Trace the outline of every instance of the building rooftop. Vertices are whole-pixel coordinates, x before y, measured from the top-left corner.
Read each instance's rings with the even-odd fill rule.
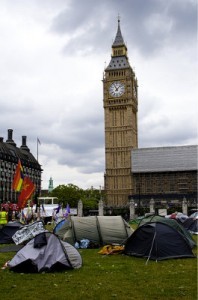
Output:
[[[28,166],[34,166],[35,169],[41,170],[41,166],[40,165],[36,159],[30,151],[30,150],[26,144],[26,136],[22,136],[22,146],[18,147],[12,138],[12,134],[13,130],[12,129],[8,129],[8,137],[6,141],[7,142],[4,142],[2,137],[0,137],[0,159],[7,161],[12,161],[10,162],[17,163],[19,158],[23,164],[23,165]]]
[[[107,70],[122,69],[131,67],[130,66],[130,65],[126,56],[119,56],[117,57],[112,57],[110,62],[107,68],[105,69]]]
[[[187,146],[182,146],[166,147],[144,148],[132,149],[132,173],[160,172],[186,171],[190,171],[197,170],[197,157],[198,145],[191,145]]]

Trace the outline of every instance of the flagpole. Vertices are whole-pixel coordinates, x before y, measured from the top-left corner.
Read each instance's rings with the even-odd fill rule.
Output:
[[[37,162],[38,160],[38,144],[42,144],[41,143],[38,137],[37,138]]]
[[[37,139],[37,162],[38,160],[38,137]]]

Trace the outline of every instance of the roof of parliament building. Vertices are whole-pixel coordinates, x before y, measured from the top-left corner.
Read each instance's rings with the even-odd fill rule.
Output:
[[[185,171],[197,171],[197,163],[198,145],[190,145],[188,146],[182,146],[164,147],[144,148],[132,149],[132,173],[162,172]]]
[[[13,140],[12,137],[13,130],[12,129],[8,129],[8,137],[6,141],[7,142],[4,142],[2,137],[0,137],[0,160],[9,161],[15,163],[17,163],[19,158],[22,161],[23,165],[27,166],[28,167],[32,167],[35,169],[41,170],[41,166],[40,165],[36,159],[31,153],[30,150],[26,144],[26,136],[22,136],[22,144],[19,148]]]

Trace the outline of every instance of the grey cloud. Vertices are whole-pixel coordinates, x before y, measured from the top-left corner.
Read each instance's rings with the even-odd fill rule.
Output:
[[[88,152],[90,148],[91,149],[96,149],[102,147],[104,143],[104,138],[103,133],[104,129],[103,127],[103,123],[99,123],[94,125],[94,122],[91,127],[87,122],[82,122],[79,126],[74,123],[70,124],[68,127],[64,127],[64,122],[61,126],[59,133],[55,139],[56,143],[58,143],[60,148],[65,149],[69,149],[74,153],[83,155],[83,153]]]
[[[165,146],[191,144],[191,140],[196,140],[197,137],[196,126],[193,121],[189,125],[189,120],[187,116],[186,119],[181,122],[174,123],[174,120],[170,120],[167,118],[163,120],[165,121],[154,122],[145,128],[146,127],[142,127],[142,125],[140,122],[139,133],[139,147]],[[188,124],[188,126],[185,125]]]
[[[184,1],[180,1],[179,6],[177,1],[147,0],[123,1],[121,5],[119,0],[101,1],[96,4],[92,1],[85,0],[79,3],[79,1],[72,1],[70,9],[66,9],[54,18],[51,28],[54,32],[61,34],[72,34],[69,44],[64,46],[63,53],[68,54],[77,54],[80,47],[85,49],[79,54],[84,55],[93,52],[100,52],[111,45],[106,44],[109,36],[113,40],[111,25],[116,24],[116,19],[118,12],[121,16],[121,26],[123,34],[125,40],[131,47],[136,48],[145,55],[153,55],[165,46],[167,41],[172,42],[172,47],[177,47],[181,46],[181,41],[186,40],[191,43],[195,42],[196,32],[196,8],[194,2]],[[75,32],[81,29],[81,34],[75,36]],[[102,27],[103,21],[106,26]],[[115,35],[116,33],[116,25],[115,27]]]
[[[97,161],[102,159],[97,156],[97,149],[104,149],[104,135],[103,112],[99,114],[97,109],[95,112],[88,113],[86,114],[84,110],[81,111],[75,111],[71,114],[65,116],[61,121],[53,122],[51,128],[48,122],[48,131],[42,124],[41,129],[41,135],[43,138],[45,143],[49,144],[57,144],[60,150],[60,154],[57,158],[59,164],[63,165],[65,164],[71,167],[77,167],[85,172],[87,166],[88,164],[87,173],[91,170],[96,170],[100,169],[105,167],[99,163],[99,166]],[[90,165],[89,160],[93,162]]]
[[[84,151],[78,153],[74,152],[71,151],[71,148],[69,152],[65,151],[65,153],[59,156],[58,159],[59,164],[66,165],[73,168],[76,168],[77,170],[86,174],[97,172],[103,172],[104,170],[104,156],[103,149],[100,150],[102,151],[91,149],[87,149],[87,151],[82,150]],[[80,146],[79,147],[81,150]]]
[[[169,1],[151,0],[147,1],[141,0],[133,1],[133,9],[124,12],[128,16],[124,20],[127,28],[130,28],[131,37],[129,40],[130,47],[136,47],[142,54],[147,56],[154,55],[169,44],[169,46],[179,48],[185,45],[185,40],[188,47],[190,42],[195,48],[196,30],[196,4],[188,1]]]

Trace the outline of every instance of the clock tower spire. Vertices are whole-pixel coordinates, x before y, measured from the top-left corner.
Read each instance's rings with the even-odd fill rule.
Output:
[[[118,46],[126,44],[124,43],[124,39],[123,39],[120,27],[120,19],[118,15],[118,24],[117,33],[114,41],[113,46]]]
[[[108,206],[122,206],[128,204],[128,196],[133,193],[133,188],[131,164],[131,149],[138,147],[137,112],[138,108],[137,85],[137,81],[135,74],[128,61],[127,48],[122,35],[120,25],[120,18],[118,18],[118,23],[117,32],[112,47],[112,51],[110,63],[105,69],[103,81],[104,95],[103,101],[105,121],[105,177],[104,175],[106,197]]]

